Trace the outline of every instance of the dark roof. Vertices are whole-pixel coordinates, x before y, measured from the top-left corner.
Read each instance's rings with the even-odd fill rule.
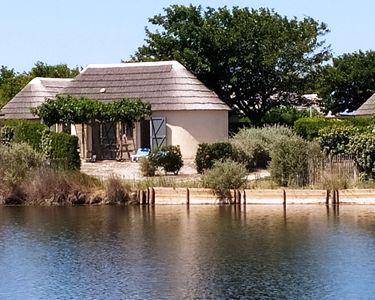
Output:
[[[72,79],[67,79],[45,78],[38,77],[31,80],[16,96],[1,109],[0,113],[0,117],[4,119],[38,119],[38,117],[33,115],[30,110],[36,107],[45,101],[46,98],[53,98],[61,91],[65,88]]]
[[[104,102],[108,102],[126,98],[137,98],[150,103],[153,111],[178,110],[229,110],[228,106],[218,98],[216,94],[211,91],[181,64],[176,61],[168,61],[164,62],[126,63],[119,64],[89,65],[60,93],[63,95],[69,95],[79,97],[85,97],[98,100]]]
[[[369,99],[356,110],[353,114],[355,116],[372,116],[375,112],[375,94],[373,94]]]

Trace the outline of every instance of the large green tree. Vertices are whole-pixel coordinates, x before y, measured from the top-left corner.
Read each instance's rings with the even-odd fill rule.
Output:
[[[174,5],[164,9],[164,14],[157,15],[149,19],[150,24],[155,25],[155,31],[146,28],[146,44],[138,49],[131,61],[177,60],[183,64],[232,108],[246,115],[253,123],[258,123],[267,111],[276,106],[294,103],[297,99],[296,95],[303,93],[308,84],[313,79],[321,64],[330,57],[330,50],[321,39],[328,31],[327,26],[310,18],[299,20],[281,16],[272,10],[264,9],[259,10],[235,7],[231,10],[226,7],[217,9],[210,8],[204,9],[200,6],[182,6]]]
[[[320,81],[320,97],[323,99],[322,104],[327,111],[331,110],[334,113],[346,110],[353,111],[360,107],[371,95],[375,93],[375,51],[362,52],[360,51],[349,54],[345,54],[333,59],[333,65],[328,65],[323,69]]]
[[[64,78],[73,78],[79,74],[79,68],[70,69],[66,64],[50,65],[40,62],[39,60],[29,72],[18,73],[11,69],[5,66],[0,66],[0,108],[2,107],[10,100],[31,80],[36,77]]]

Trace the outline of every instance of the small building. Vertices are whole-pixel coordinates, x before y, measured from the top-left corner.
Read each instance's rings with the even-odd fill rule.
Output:
[[[375,113],[375,94],[374,94],[365,102],[355,111],[354,111],[352,115],[355,116],[373,116]]]
[[[163,62],[126,63],[116,64],[97,64],[89,65],[75,78],[66,82],[65,86],[53,94],[45,95],[41,98],[26,100],[22,102],[16,99],[21,99],[26,91],[34,89],[31,83],[4,107],[2,112],[5,118],[33,118],[29,110],[43,102],[44,98],[52,98],[58,95],[67,95],[92,99],[106,103],[127,98],[131,99],[138,98],[151,104],[152,114],[150,118],[136,124],[135,128],[128,128],[123,124],[91,124],[87,126],[76,126],[72,132],[80,138],[81,156],[85,159],[94,155],[99,159],[109,159],[128,158],[130,153],[140,147],[152,148],[163,145],[179,145],[184,159],[194,158],[199,143],[220,141],[228,137],[228,117],[229,107],[182,65],[176,61],[167,61]],[[23,104],[23,114],[10,115],[12,107],[17,107],[20,111]],[[39,78],[40,83],[44,80]],[[38,95],[43,95],[39,91]]]
[[[53,98],[65,88],[66,88],[73,79],[68,79],[46,78],[36,77],[29,82],[16,96],[1,109],[0,114],[2,119],[14,119],[35,120],[39,120],[37,116],[36,116],[31,113],[31,109],[35,108],[44,102],[46,98]]]

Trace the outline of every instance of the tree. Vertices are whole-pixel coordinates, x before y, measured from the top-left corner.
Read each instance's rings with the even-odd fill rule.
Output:
[[[182,63],[209,88],[216,92],[218,96],[232,108],[249,117],[252,122],[259,123],[266,112],[276,106],[294,103],[298,98],[295,94],[302,93],[306,85],[315,75],[321,64],[330,57],[330,50],[320,38],[328,32],[327,26],[323,23],[319,23],[311,18],[305,18],[300,21],[295,18],[289,19],[281,16],[272,10],[264,9],[259,10],[235,7],[231,9],[224,7],[216,10],[212,8],[203,9],[199,6],[183,6],[173,5],[165,9],[165,15],[157,15],[149,19],[150,24],[157,26],[162,29],[154,32],[146,28],[146,44],[139,48],[133,57],[131,61],[176,60]]]
[[[345,54],[333,59],[333,64],[327,66],[323,69],[321,78],[320,79],[320,96],[323,100],[322,103],[326,111],[330,110],[334,113],[346,110],[352,111],[358,109],[371,95],[375,93],[375,51],[370,51],[364,52],[360,51],[349,54]]]

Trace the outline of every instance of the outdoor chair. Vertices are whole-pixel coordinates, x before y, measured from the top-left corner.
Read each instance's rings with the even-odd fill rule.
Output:
[[[131,162],[136,162],[140,159],[139,158],[143,157],[147,157],[149,155],[150,151],[150,149],[148,148],[138,148],[136,154],[134,154],[130,156]]]

